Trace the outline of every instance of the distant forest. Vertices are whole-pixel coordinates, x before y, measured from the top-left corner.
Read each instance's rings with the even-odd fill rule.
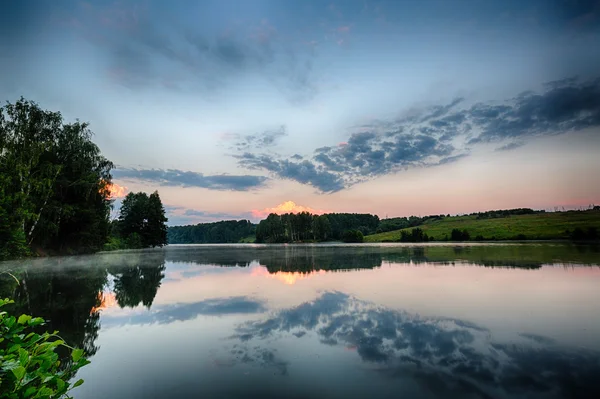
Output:
[[[303,212],[295,214],[290,213],[281,215],[271,214],[256,225],[247,220],[204,223],[194,225],[170,227],[168,231],[168,243],[173,244],[258,242],[259,243],[319,242],[326,241],[362,242],[365,236],[378,233],[382,233],[420,226],[427,222],[448,218],[452,215],[436,215],[401,217],[382,219],[375,215],[369,214],[341,213],[333,213],[318,215]],[[546,212],[525,208],[518,208],[505,210],[495,210],[473,213],[464,216],[473,216],[477,219],[490,219],[505,218],[510,216],[536,214]],[[402,241],[413,242],[428,241],[427,235],[417,228],[411,235],[407,235]],[[455,232],[452,238],[458,241],[470,240],[467,233],[461,231]]]
[[[256,231],[256,225],[247,220],[230,220],[228,221],[222,221],[211,223],[203,223],[195,225],[179,226],[169,227],[167,234],[169,244],[193,244],[226,243],[238,243],[250,237],[253,242]]]

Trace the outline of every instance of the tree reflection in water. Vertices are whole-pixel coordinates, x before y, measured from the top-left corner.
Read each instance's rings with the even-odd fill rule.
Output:
[[[163,252],[147,256],[140,254],[130,254],[126,257],[113,257],[113,262],[102,262],[97,266],[92,264],[85,267],[74,267],[62,264],[60,259],[48,259],[42,267],[13,271],[19,282],[6,274],[0,276],[0,298],[8,297],[15,300],[15,304],[11,305],[11,311],[17,314],[25,313],[44,318],[47,322],[42,329],[51,331],[58,330],[62,338],[71,346],[83,348],[87,357],[93,356],[99,348],[96,344],[100,328],[100,310],[108,305],[106,291],[109,275],[113,276],[116,301],[122,307],[128,306],[133,307],[139,304],[150,307],[164,277],[165,261]],[[70,361],[66,352],[61,354],[63,363]]]

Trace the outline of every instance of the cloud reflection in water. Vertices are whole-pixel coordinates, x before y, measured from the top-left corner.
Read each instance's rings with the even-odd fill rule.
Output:
[[[305,340],[315,336],[322,344],[355,349],[358,356],[380,375],[391,378],[409,375],[425,389],[435,394],[469,396],[484,398],[511,397],[524,395],[528,397],[600,397],[600,354],[584,350],[562,347],[545,337],[523,333],[512,343],[494,342],[491,331],[464,321],[444,318],[423,317],[374,305],[339,292],[327,292],[314,301],[281,311],[264,320],[248,322],[239,326],[233,337],[248,348],[243,353],[244,357],[261,357],[261,346],[252,346],[258,340],[275,339],[291,335]]]

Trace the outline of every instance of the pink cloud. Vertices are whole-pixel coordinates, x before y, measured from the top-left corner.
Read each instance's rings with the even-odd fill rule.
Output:
[[[348,33],[350,30],[351,29],[350,26],[342,26],[337,28],[337,31],[341,33]]]
[[[312,208],[299,205],[292,201],[286,201],[272,208],[265,208],[261,210],[252,210],[251,212],[253,217],[258,218],[264,218],[273,213],[281,215],[287,213],[293,213],[308,212],[312,214],[322,215],[327,212],[323,210],[316,210]]]

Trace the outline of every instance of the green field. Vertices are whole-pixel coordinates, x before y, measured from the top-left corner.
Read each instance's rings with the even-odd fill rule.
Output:
[[[593,226],[600,231],[600,211],[578,211],[543,213],[526,215],[515,215],[502,218],[486,219],[476,219],[476,216],[465,216],[447,217],[440,220],[433,220],[416,227],[420,228],[430,237],[437,241],[448,240],[453,229],[467,230],[472,240],[478,236],[482,236],[484,240],[510,240],[519,239],[519,235],[524,235],[526,240],[545,240],[568,239],[567,230],[572,231],[577,228],[587,229]],[[402,231],[410,232],[414,227],[366,236],[364,242],[391,242],[399,240]]]

